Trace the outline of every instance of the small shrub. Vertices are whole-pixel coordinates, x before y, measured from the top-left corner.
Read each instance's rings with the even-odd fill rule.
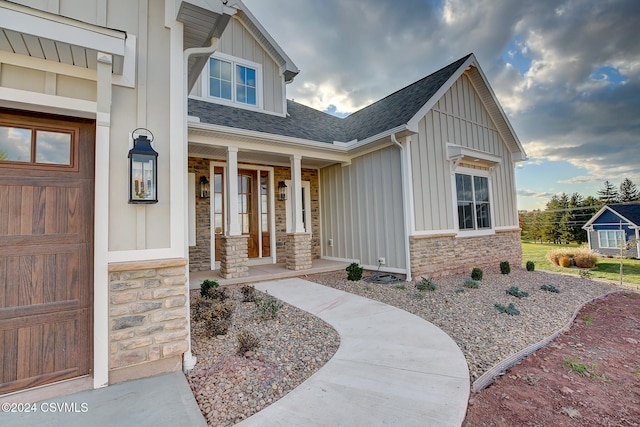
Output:
[[[350,281],[358,281],[362,279],[363,271],[364,269],[354,262],[355,263],[350,264],[346,269],[347,274],[347,279]]]
[[[593,324],[593,320],[591,315],[585,315],[583,318],[583,320],[586,326],[591,326]]]
[[[393,285],[393,288],[401,290],[405,290],[406,288],[407,287],[403,284],[398,284],[400,285]]]
[[[466,279],[463,285],[466,288],[476,289],[479,288],[479,283],[476,281],[472,279]]]
[[[510,273],[511,269],[510,270],[510,265],[508,261],[504,261],[500,262],[500,269],[501,273],[506,275]]]
[[[457,294],[464,293],[465,291],[465,289],[461,288],[462,289],[457,289],[453,291]]]
[[[526,270],[529,271],[534,271],[535,269],[535,263],[532,261],[527,261],[526,264]]]
[[[528,292],[519,290],[519,288],[515,286],[513,286],[506,290],[506,294],[514,296],[518,298],[528,297],[529,296]]]
[[[237,355],[243,355],[249,351],[253,351],[259,347],[260,342],[259,338],[250,332],[244,329],[241,329],[237,332],[236,337],[238,342]]]
[[[212,287],[207,290],[206,294],[206,298],[208,298],[215,301],[223,302],[229,298],[229,297],[225,288],[216,287]]]
[[[213,300],[208,299],[201,297],[196,297],[191,302],[191,310],[193,314],[194,321],[198,322],[204,320],[204,314],[211,311],[211,308],[214,302]]]
[[[580,277],[587,280],[591,280],[592,278],[592,274],[589,270],[585,269],[581,269],[579,273]]]
[[[200,288],[200,294],[202,297],[209,298],[209,290],[213,288],[217,288],[219,286],[218,282],[214,280],[210,280],[206,279],[201,283]]]
[[[268,294],[264,297],[256,297],[254,302],[256,306],[256,310],[260,318],[264,320],[275,319],[283,306],[283,303],[272,296]]]
[[[493,305],[501,312],[510,315],[519,315],[520,311],[515,307],[513,303],[511,303],[506,307],[503,305],[497,303]]]
[[[553,285],[542,285],[540,289],[549,292],[556,293],[560,293],[559,289]]]
[[[435,282],[431,279],[422,277],[421,281],[415,284],[416,289],[420,291],[435,291],[437,287]]]
[[[472,269],[471,276],[472,279],[477,281],[481,281],[483,277],[483,270],[480,268],[476,268],[478,267]]]
[[[567,268],[571,266],[571,258],[567,256],[562,256],[558,259],[558,263],[560,267]]]
[[[577,248],[557,248],[559,249],[554,249],[546,253],[546,259],[553,264],[560,267],[559,260],[560,258],[565,256],[571,258],[575,255]]]
[[[225,335],[231,325],[231,317],[237,304],[233,301],[219,302],[215,301],[212,302],[210,310],[202,314],[202,319],[204,322],[205,328],[210,332],[212,336],[219,335]]]
[[[243,302],[254,302],[256,297],[256,294],[255,287],[253,286],[246,285],[241,288],[241,292],[243,296]]]

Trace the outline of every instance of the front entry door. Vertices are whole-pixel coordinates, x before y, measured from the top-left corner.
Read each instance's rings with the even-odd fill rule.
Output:
[[[0,395],[19,390],[91,373],[93,317],[92,302],[93,277],[94,123],[87,121],[78,121],[52,116],[23,114],[0,109]]]
[[[242,234],[248,238],[248,258],[268,257],[271,253],[269,195],[269,172],[246,169],[238,169],[238,194],[236,203],[238,203],[238,220]],[[212,196],[213,200],[211,205],[212,213],[211,219],[214,231],[215,245],[215,259],[220,260],[220,237],[224,235],[225,212],[224,205],[228,199],[224,193],[224,168],[215,166],[214,171]]]
[[[242,230],[242,234],[248,237],[248,258],[255,258],[259,256],[258,226],[257,205],[257,193],[256,189],[257,183],[257,171],[251,170],[241,170],[238,171],[238,204],[240,229]]]

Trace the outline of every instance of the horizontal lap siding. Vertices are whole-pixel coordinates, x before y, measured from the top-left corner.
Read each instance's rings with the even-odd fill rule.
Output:
[[[321,169],[320,176],[323,252],[323,256],[351,259],[359,259],[362,265],[376,266],[378,257],[386,257],[386,267],[405,269],[404,225],[402,203],[402,189],[399,150],[394,146],[354,159],[350,166],[337,165]],[[328,246],[328,239],[333,239],[333,247]]]
[[[496,227],[517,226],[516,215],[515,180],[511,155],[495,127],[484,106],[467,77],[463,75],[443,96],[419,123],[419,134],[412,137],[411,146],[415,223],[417,231],[433,231],[454,229],[454,204],[455,190],[452,186],[449,162],[446,155],[446,144],[450,143],[493,154],[502,158],[502,162],[491,174],[493,199],[493,208]]]

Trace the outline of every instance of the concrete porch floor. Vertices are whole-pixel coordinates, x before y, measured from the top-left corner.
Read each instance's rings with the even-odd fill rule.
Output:
[[[228,285],[250,283],[296,277],[303,277],[307,275],[335,271],[344,271],[350,263],[331,260],[321,259],[314,259],[312,262],[312,268],[305,270],[298,270],[296,271],[287,269],[284,263],[255,265],[249,266],[249,275],[243,278],[227,279],[223,279],[220,275],[219,270],[205,271],[195,271],[189,273],[189,285],[190,289],[199,289],[202,281],[206,279],[215,280],[221,285]]]

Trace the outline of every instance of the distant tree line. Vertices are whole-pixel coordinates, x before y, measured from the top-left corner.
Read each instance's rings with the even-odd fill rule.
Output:
[[[568,243],[573,242],[582,243],[587,241],[586,231],[581,228],[604,204],[640,202],[640,193],[634,183],[626,177],[618,188],[609,181],[605,181],[602,189],[597,191],[597,197],[584,197],[578,193],[569,194],[563,193],[552,196],[551,200],[547,202],[545,210],[519,211],[519,220],[522,231],[522,239],[526,240],[555,243]]]

